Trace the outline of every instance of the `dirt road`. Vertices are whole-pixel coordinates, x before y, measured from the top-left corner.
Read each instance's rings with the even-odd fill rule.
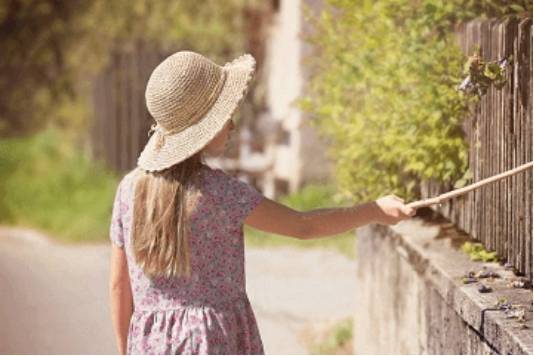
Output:
[[[116,354],[110,316],[108,294],[109,244],[68,246],[53,242],[33,231],[9,228],[0,228],[0,321],[0,354]],[[303,339],[305,331],[351,316],[354,306],[354,285],[355,263],[332,251],[300,250],[291,248],[261,249],[246,248],[247,291],[256,316],[267,354],[309,354]]]

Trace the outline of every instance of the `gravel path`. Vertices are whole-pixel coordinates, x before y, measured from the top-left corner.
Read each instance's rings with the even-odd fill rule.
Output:
[[[116,352],[110,316],[108,294],[109,244],[100,244],[70,246],[52,242],[45,237],[30,230],[0,227],[0,321],[0,354],[108,354]],[[308,354],[305,338],[310,330],[319,330],[337,320],[352,316],[354,308],[355,282],[355,263],[336,252],[319,250],[300,250],[292,248],[278,248],[266,249],[246,248],[247,291],[256,316],[267,354]]]

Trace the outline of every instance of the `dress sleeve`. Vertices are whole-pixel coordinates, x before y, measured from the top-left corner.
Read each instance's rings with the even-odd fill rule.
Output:
[[[263,194],[256,189],[251,185],[236,177],[223,173],[226,177],[225,182],[226,186],[224,192],[225,196],[226,206],[233,222],[241,226],[246,218],[252,211],[264,198]]]
[[[114,244],[122,248],[124,244],[123,233],[123,227],[121,211],[121,207],[122,203],[121,198],[121,185],[119,182],[116,192],[113,204],[111,220],[110,229],[109,231],[110,239]]]

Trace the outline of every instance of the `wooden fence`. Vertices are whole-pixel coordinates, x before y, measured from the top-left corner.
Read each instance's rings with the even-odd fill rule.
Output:
[[[500,90],[492,87],[477,106],[475,115],[466,119],[463,126],[466,139],[469,144],[469,166],[475,177],[468,183],[475,182],[523,164],[532,161],[532,19],[510,18],[506,20],[477,20],[462,25],[458,32],[458,40],[465,54],[471,56],[476,45],[480,45],[483,60],[497,60],[514,54],[513,66],[509,72],[506,86]],[[488,250],[496,250],[499,256],[515,266],[520,272],[525,273],[532,281],[532,169],[520,173],[443,203],[441,207],[435,208],[459,227],[475,238],[481,241]],[[422,185],[422,198],[432,197],[454,189],[450,184],[441,184],[430,181]]]
[[[153,120],[146,109],[144,94],[145,87],[151,72],[160,61],[165,57],[164,53],[156,48],[152,48],[143,43],[137,43],[129,48],[113,51],[108,65],[94,80],[93,104],[94,112],[94,118],[91,133],[91,146],[94,157],[104,162],[110,167],[119,172],[124,172],[136,166],[137,157],[148,140],[147,134]]]

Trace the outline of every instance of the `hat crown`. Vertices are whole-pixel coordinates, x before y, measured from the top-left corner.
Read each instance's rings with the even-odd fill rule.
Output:
[[[147,84],[145,95],[147,109],[158,124],[164,129],[168,131],[178,132],[199,121],[215,102],[222,88],[226,74],[223,68],[204,56],[191,51],[180,51],[168,57],[153,70]]]

